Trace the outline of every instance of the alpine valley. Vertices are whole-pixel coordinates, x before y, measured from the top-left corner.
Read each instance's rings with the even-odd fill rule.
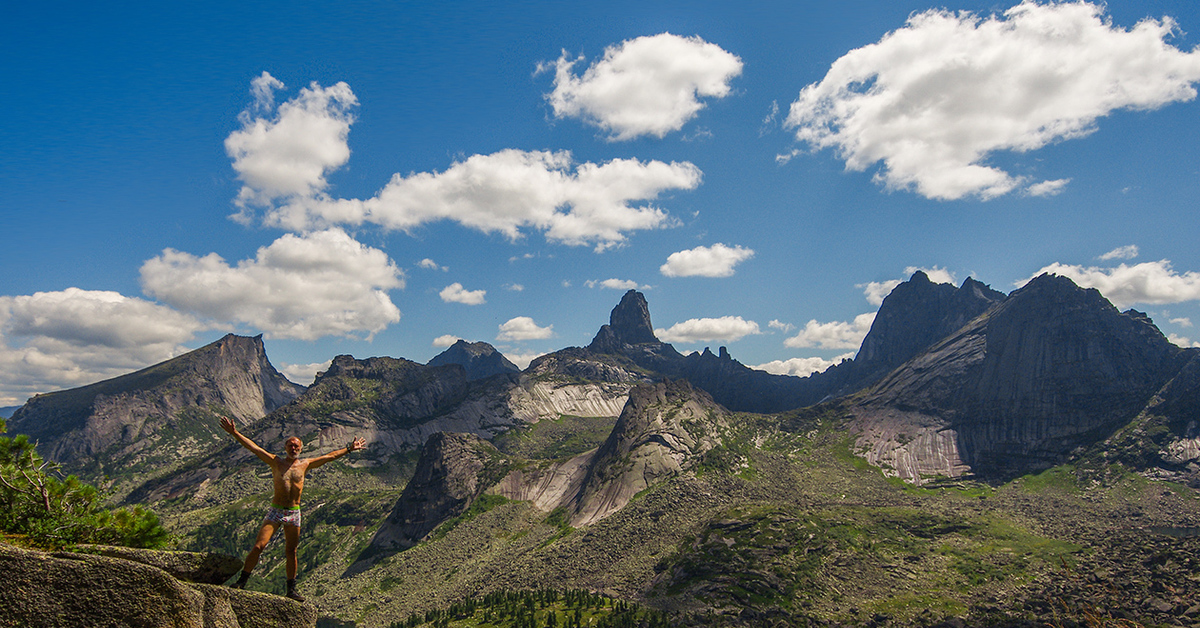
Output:
[[[969,278],[960,286],[937,284],[918,271],[885,299],[856,357],[805,378],[769,374],[741,365],[723,348],[684,355],[656,338],[644,294],[628,291],[589,345],[543,355],[521,371],[487,343],[461,341],[425,365],[400,358],[337,356],[307,389],[289,382],[268,361],[261,338],[230,336],[168,362],[90,386],[33,397],[8,420],[8,432],[30,434],[43,455],[109,492],[114,503],[148,505],[161,515],[183,550],[244,555],[270,498],[268,469],[219,429],[218,415],[233,416],[242,432],[275,452],[291,434],[302,438],[307,456],[330,451],[361,435],[369,447],[309,475],[300,550],[300,588],[328,626],[517,625],[513,616],[481,608],[488,593],[581,590],[645,612],[638,621],[673,625],[1038,626],[1200,626],[1200,349],[1177,348],[1142,312],[1119,311],[1097,292],[1055,275],[1041,275],[1007,296]],[[527,620],[551,626],[601,617],[544,594]],[[282,543],[271,545],[249,587],[274,593],[283,591]]]

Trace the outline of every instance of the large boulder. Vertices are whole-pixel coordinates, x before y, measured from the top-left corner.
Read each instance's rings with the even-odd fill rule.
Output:
[[[97,554],[131,561],[156,567],[165,571],[175,578],[191,582],[213,584],[223,584],[243,569],[243,559],[226,554],[178,551],[165,551],[103,545],[81,545],[76,547],[78,552]]]
[[[135,628],[181,628],[316,627],[317,608],[281,597],[211,585],[185,582],[158,567],[111,556],[71,552],[48,553],[0,543],[0,573],[4,573],[4,584],[0,589],[0,624],[33,628],[76,628],[82,626],[119,626]]]

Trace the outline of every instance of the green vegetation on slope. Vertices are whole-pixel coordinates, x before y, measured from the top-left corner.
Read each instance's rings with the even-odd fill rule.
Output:
[[[148,548],[164,547],[169,540],[169,534],[152,511],[140,506],[110,510],[102,506],[103,496],[97,489],[73,476],[61,477],[58,463],[43,460],[25,434],[11,438],[0,435],[0,530],[7,534],[20,536],[33,546],[50,549],[81,543],[96,543]],[[4,432],[4,421],[0,419],[0,433]]]

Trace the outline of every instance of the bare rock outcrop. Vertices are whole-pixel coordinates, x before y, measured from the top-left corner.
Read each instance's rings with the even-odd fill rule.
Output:
[[[317,608],[281,597],[213,585],[183,581],[156,566],[122,558],[85,553],[61,552],[49,553],[0,543],[0,572],[5,573],[4,586],[0,587],[0,624],[30,628],[76,628],[80,626],[125,626],[139,628],[273,628],[316,627]]]
[[[1065,277],[1043,274],[953,334],[885,376],[855,407],[860,447],[870,459],[904,478],[918,481],[923,474],[958,474],[968,469],[978,473],[1005,475],[1054,465],[1077,448],[1102,440],[1135,417],[1180,368],[1187,357],[1141,313],[1118,311],[1094,289],[1081,289]]]
[[[137,372],[76,389],[35,396],[8,421],[9,432],[27,434],[39,443],[39,453],[63,464],[66,470],[94,480],[106,474],[117,476],[131,468],[163,466],[207,450],[223,438],[214,418],[214,411],[228,413],[244,425],[252,423],[297,397],[304,389],[288,381],[269,363],[260,337],[243,337],[230,334],[207,346]]]
[[[447,364],[458,364],[464,367],[468,380],[483,379],[500,373],[518,373],[520,369],[492,346],[485,342],[477,342],[471,343],[460,339],[450,347],[430,360],[427,366],[439,366]]]
[[[366,553],[368,557],[375,557],[406,549],[418,543],[443,522],[464,512],[481,493],[504,474],[505,461],[499,451],[490,443],[472,434],[452,433],[437,433],[430,437],[422,450],[414,476],[409,482],[389,515],[374,536]]]

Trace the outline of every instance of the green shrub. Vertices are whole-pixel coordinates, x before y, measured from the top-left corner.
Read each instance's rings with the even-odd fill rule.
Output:
[[[48,548],[56,548],[79,543],[96,543],[158,549],[168,544],[169,535],[153,512],[140,506],[112,510],[102,507],[102,496],[97,489],[73,476],[62,477],[57,463],[44,460],[25,434],[12,437],[0,436],[0,532],[24,536],[31,544]],[[5,431],[4,421],[0,420],[0,434]]]

